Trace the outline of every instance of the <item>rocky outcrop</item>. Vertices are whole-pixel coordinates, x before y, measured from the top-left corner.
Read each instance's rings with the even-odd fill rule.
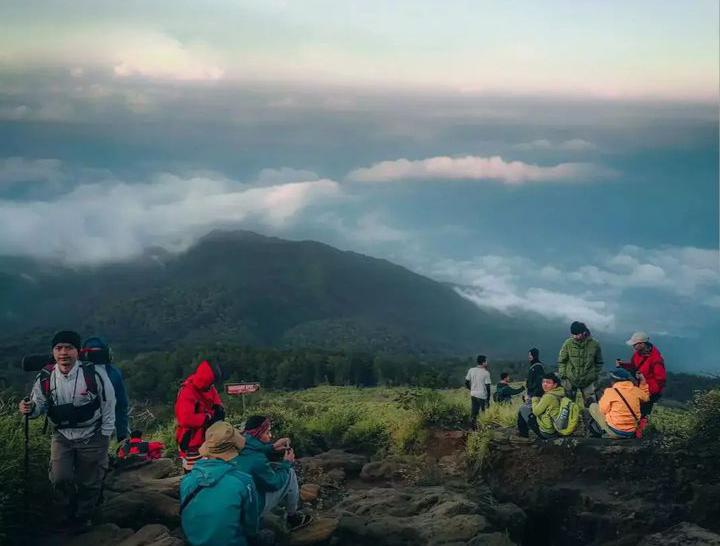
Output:
[[[642,540],[637,546],[720,546],[720,535],[691,523],[683,522],[662,532],[654,534]]]
[[[60,544],[64,546],[185,546],[185,542],[181,539],[172,535],[168,529],[161,525],[148,525],[141,527],[136,533],[131,529],[123,529],[114,524],[105,523],[94,527],[87,532],[67,539]]]

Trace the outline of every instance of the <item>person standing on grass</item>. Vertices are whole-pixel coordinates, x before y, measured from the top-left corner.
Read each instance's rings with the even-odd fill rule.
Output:
[[[475,430],[477,423],[477,417],[479,412],[488,408],[490,404],[491,382],[491,377],[488,369],[488,361],[486,355],[479,355],[477,358],[477,365],[469,370],[466,375],[465,382],[466,388],[470,390],[471,402],[471,427]]]
[[[52,484],[56,509],[49,513],[60,520],[57,526],[72,529],[88,528],[101,495],[102,483],[108,467],[108,449],[111,436],[115,429],[115,395],[113,386],[103,366],[99,366],[78,360],[82,342],[79,334],[73,331],[60,331],[52,339],[53,362],[42,369],[35,380],[29,401],[22,400],[19,405],[20,413],[32,419],[45,414],[54,427],[51,441],[49,478]]]
[[[590,331],[583,322],[572,322],[570,329],[571,335],[562,345],[558,358],[558,369],[557,373],[568,396],[573,400],[581,397],[580,403],[581,407],[586,406],[590,403],[596,401],[596,383],[603,366],[603,359],[600,344],[591,335]]]

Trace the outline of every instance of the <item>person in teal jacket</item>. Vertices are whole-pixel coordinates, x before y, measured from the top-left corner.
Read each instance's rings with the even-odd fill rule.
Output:
[[[257,536],[260,522],[260,511],[257,493],[252,476],[242,471],[229,461],[236,458],[243,451],[245,440],[241,433],[227,422],[217,422],[207,429],[205,441],[200,448],[200,454],[207,458],[199,460],[180,483],[180,507],[182,527],[188,543],[192,546],[245,546]]]
[[[246,421],[244,433],[245,447],[241,453],[231,461],[239,469],[252,476],[258,493],[259,501],[259,509],[262,515],[266,514],[282,503],[286,507],[287,523],[291,531],[304,527],[312,521],[311,516],[298,511],[299,499],[299,488],[297,476],[291,464],[296,460],[288,438],[281,438],[273,443],[270,419],[264,416],[251,416]],[[271,462],[271,458],[275,458],[282,453],[282,460],[278,462]]]

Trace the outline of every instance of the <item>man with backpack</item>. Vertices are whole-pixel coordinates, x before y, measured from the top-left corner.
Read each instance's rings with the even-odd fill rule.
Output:
[[[103,366],[99,366],[78,360],[82,340],[75,331],[61,331],[54,336],[51,343],[54,361],[41,370],[34,383],[30,399],[21,401],[19,406],[21,414],[34,418],[45,414],[54,427],[51,443],[50,472],[49,477],[53,487],[55,499],[61,510],[60,515],[66,518],[62,523],[71,526],[88,527],[101,492],[102,482],[108,466],[108,449],[111,436],[115,428],[115,395],[113,386]]]
[[[598,436],[604,435],[612,439],[632,438],[636,437],[641,419],[641,404],[650,400],[648,384],[642,374],[638,372],[639,387],[634,384],[632,374],[623,368],[619,368],[610,373],[612,385],[604,391],[599,403],[593,403],[589,408],[589,412],[595,422],[590,425],[591,434]]]
[[[115,391],[116,402],[115,409],[115,427],[116,439],[120,442],[127,438],[129,433],[129,401],[124,384],[121,370],[112,364],[112,352],[108,344],[101,337],[91,337],[85,340],[81,349],[81,360],[91,362],[97,365],[103,365]]]
[[[635,332],[626,343],[633,348],[634,352],[630,362],[624,362],[619,359],[616,360],[616,367],[621,367],[636,375],[640,373],[644,377],[649,389],[649,400],[640,404],[641,417],[646,417],[650,414],[655,403],[661,397],[666,381],[666,370],[664,360],[657,347],[650,343],[648,334],[644,332]]]
[[[560,380],[553,372],[543,376],[542,387],[544,393],[541,398],[533,397],[530,409],[526,404],[521,407],[517,423],[519,435],[525,438],[529,437],[529,430],[533,431],[540,439],[555,438],[558,434],[554,420],[559,416],[561,409],[561,402],[565,396],[565,389],[560,385]]]
[[[570,329],[571,335],[563,344],[559,353],[558,362],[558,373],[568,397],[586,406],[595,399],[596,382],[603,367],[603,359],[600,344],[592,338],[589,330],[583,322],[572,322]]]
[[[217,390],[213,384],[222,382],[222,372],[218,365],[213,365],[205,359],[197,366],[196,371],[183,382],[179,390],[175,404],[176,432],[176,440],[178,444],[179,452],[185,472],[189,472],[193,466],[200,458],[199,449],[205,439],[205,432],[212,424],[225,419],[225,411]]]

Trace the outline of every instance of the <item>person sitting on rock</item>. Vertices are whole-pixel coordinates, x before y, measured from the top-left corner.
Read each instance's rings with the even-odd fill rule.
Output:
[[[229,423],[217,422],[207,429],[204,442],[199,449],[200,455],[205,458],[198,460],[191,471],[180,481],[180,507],[181,523],[187,542],[192,546],[245,546],[258,535],[260,515],[259,499],[252,477],[230,462],[242,452],[245,445],[245,437]]]
[[[590,424],[590,432],[596,436],[603,436],[615,439],[634,438],[641,418],[641,403],[646,402],[650,399],[648,384],[642,374],[638,372],[639,387],[634,384],[632,375],[622,367],[611,371],[612,386],[606,389],[599,402],[590,405],[589,412],[595,422]]]
[[[146,460],[152,460],[161,458],[166,445],[160,442],[148,441],[143,440],[143,432],[139,430],[135,430],[130,433],[130,439],[122,442],[119,446],[116,452],[118,459],[127,461]]]
[[[267,416],[254,415],[247,419],[244,429],[245,449],[232,461],[236,467],[252,476],[258,492],[260,512],[265,515],[282,503],[286,507],[288,528],[295,530],[304,527],[312,521],[311,516],[298,511],[299,497],[299,488],[297,476],[293,467],[295,456],[288,437],[272,441],[271,422]],[[282,461],[272,463],[270,459],[282,454]]]
[[[542,386],[544,393],[540,398],[533,396],[530,409],[527,405],[521,406],[518,415],[517,423],[519,436],[528,438],[530,429],[541,439],[549,439],[557,435],[553,422],[554,418],[558,416],[560,409],[560,401],[565,395],[565,389],[560,385],[560,380],[554,372],[543,375]]]
[[[513,388],[510,384],[509,372],[503,372],[500,377],[502,378],[496,387],[496,401],[499,403],[509,403],[514,395],[520,394],[524,390],[524,386]]]

